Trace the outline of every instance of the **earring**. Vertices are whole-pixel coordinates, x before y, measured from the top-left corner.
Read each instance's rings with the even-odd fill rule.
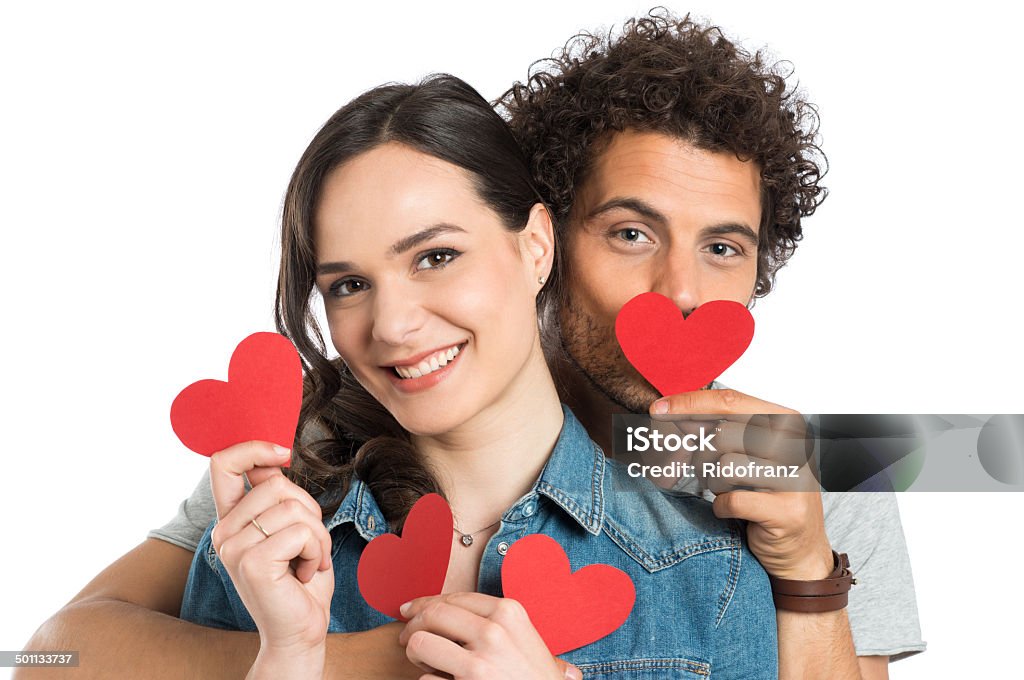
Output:
[[[542,276],[538,278],[538,282],[540,285],[544,285],[546,281],[546,277]]]

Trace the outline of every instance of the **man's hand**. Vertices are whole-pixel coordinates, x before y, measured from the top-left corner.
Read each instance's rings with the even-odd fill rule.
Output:
[[[717,517],[748,520],[747,535],[751,550],[772,577],[812,581],[826,577],[833,569],[832,552],[825,531],[819,484],[810,467],[805,423],[799,412],[732,390],[703,390],[669,396],[654,402],[649,410],[656,418],[672,420],[682,430],[688,432],[698,426],[715,431],[714,451],[697,451],[691,459],[699,473],[707,462],[745,467],[752,462],[763,470],[766,465],[787,471],[796,467],[798,477],[709,476],[704,479],[708,488],[715,493],[714,510]]]
[[[649,412],[657,419],[672,420],[681,430],[692,431],[695,426],[715,429],[714,451],[696,452],[693,460],[699,471],[704,462],[733,463],[738,467],[754,463],[760,465],[797,466],[798,477],[709,477],[708,488],[717,494],[713,507],[716,517],[746,519],[749,546],[769,574],[783,579],[816,580],[827,577],[834,567],[831,548],[825,531],[820,486],[811,466],[804,420],[796,411],[732,390],[706,390],[675,395],[655,401]],[[861,680],[861,674],[845,610],[812,614],[778,610],[777,619],[779,642],[779,677],[784,679],[829,677],[838,680]]]

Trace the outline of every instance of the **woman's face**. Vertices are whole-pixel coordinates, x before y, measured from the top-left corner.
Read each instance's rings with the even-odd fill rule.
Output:
[[[547,275],[550,259],[550,227],[543,212],[535,207],[526,229],[519,233],[507,230],[498,215],[479,199],[466,170],[396,143],[388,143],[355,158],[328,174],[315,214],[314,227],[317,267],[317,287],[323,298],[333,344],[360,383],[412,434],[445,434],[501,401],[531,361],[541,361],[535,307],[539,276]]]

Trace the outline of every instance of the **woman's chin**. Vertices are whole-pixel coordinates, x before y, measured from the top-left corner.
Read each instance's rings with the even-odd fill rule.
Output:
[[[400,425],[413,436],[428,437],[442,435],[457,429],[466,419],[458,417],[450,408],[433,408],[427,413],[420,411],[415,413],[405,412],[393,412]]]

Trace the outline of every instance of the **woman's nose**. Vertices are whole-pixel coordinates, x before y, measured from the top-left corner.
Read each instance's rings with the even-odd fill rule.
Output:
[[[391,287],[379,286],[374,290],[374,302],[372,312],[372,336],[374,340],[390,345],[399,346],[410,342],[416,332],[422,328],[426,313],[416,291],[396,286]]]

